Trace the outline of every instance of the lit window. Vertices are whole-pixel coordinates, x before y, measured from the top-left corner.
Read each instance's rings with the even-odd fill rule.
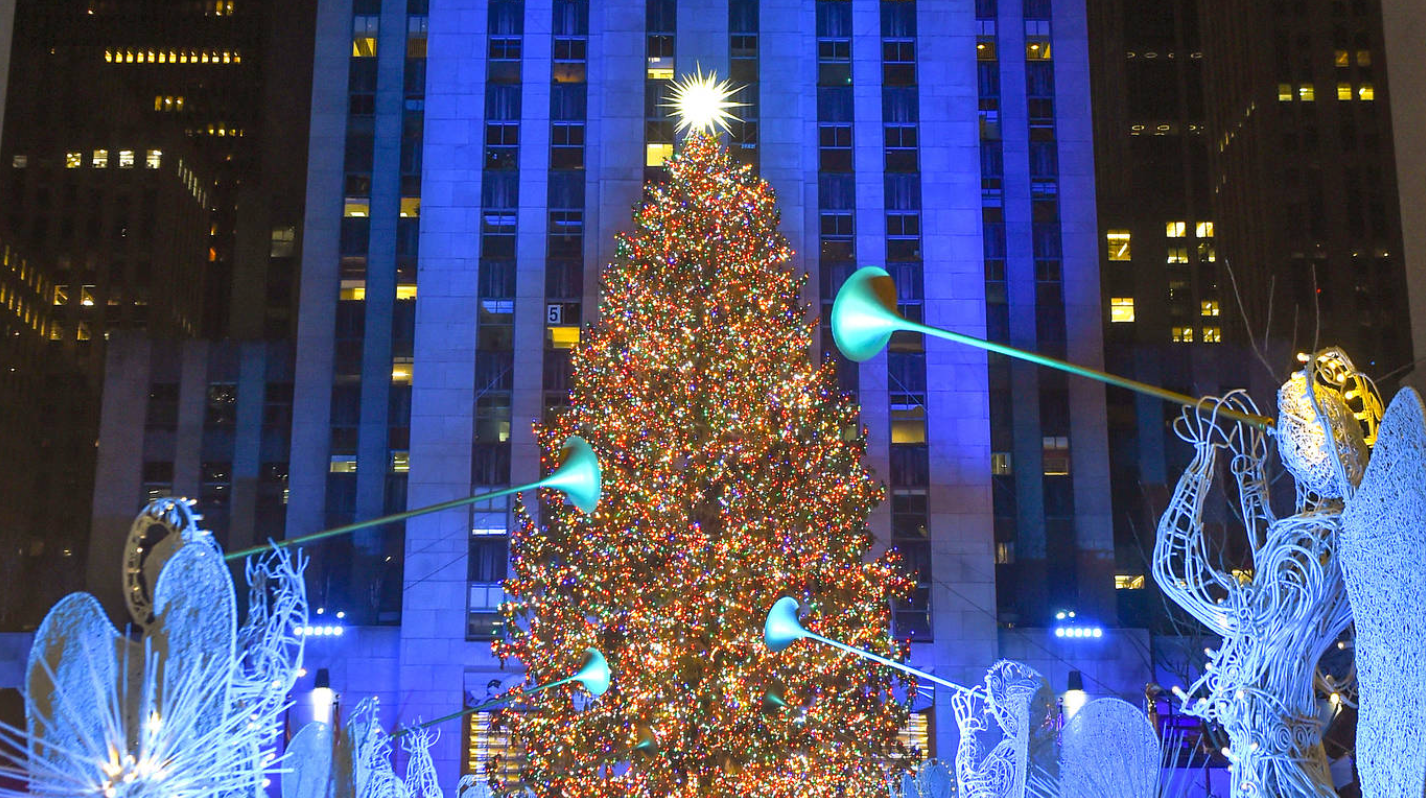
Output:
[[[353,17],[353,36],[352,57],[375,57],[377,53],[377,40],[379,24],[379,17],[375,15],[362,15]]]
[[[1166,223],[1166,237],[1175,238],[1185,237],[1187,229],[1186,222],[1182,221],[1171,221]]]
[[[1210,238],[1214,237],[1214,226],[1212,221],[1200,221],[1196,223],[1196,236],[1199,238]]]
[[[1294,96],[1291,84],[1285,83],[1280,83],[1278,86],[1278,100],[1284,102],[1289,102],[1293,100]]]
[[[1254,578],[1254,571],[1251,569],[1231,569],[1230,573],[1240,584],[1247,585],[1252,583]]]
[[[1301,101],[1310,102],[1315,100],[1315,92],[1314,85],[1310,83],[1306,83],[1298,85],[1298,95]]]
[[[90,284],[81,286],[80,304],[85,307],[93,307],[95,303],[94,293],[95,285]]]
[[[79,168],[82,166],[83,158],[82,152],[74,151],[66,152],[65,161],[66,168],[71,169]]]
[[[580,328],[576,326],[552,326],[548,328],[551,348],[558,350],[572,349],[579,344],[580,336]]]
[[[1358,89],[1358,96],[1361,101],[1374,101],[1374,88],[1372,83],[1362,83]]]
[[[1026,43],[1026,60],[1051,60],[1051,48],[1049,40],[1033,40]]]
[[[396,291],[396,300],[414,300],[417,296],[417,285],[412,283],[397,284]]]
[[[390,454],[391,459],[390,464],[390,471],[394,473],[409,473],[409,451],[403,450],[392,450]]]
[[[996,543],[996,564],[1014,564],[1015,548],[1013,541],[1001,541]]]
[[[1208,317],[1217,317],[1221,314],[1218,300],[1205,300],[1200,303],[1201,307],[1201,316]]]
[[[27,155],[14,155],[12,159],[12,168],[21,169],[27,168],[28,164],[28,160]]]
[[[662,166],[666,160],[673,156],[673,143],[648,143],[646,146],[646,166]]]
[[[1169,247],[1167,250],[1167,262],[1170,264],[1180,264],[1189,262],[1187,247]]]
[[[393,385],[410,385],[412,381],[413,366],[413,362],[412,358],[406,358],[395,358],[393,362],[391,376]]]
[[[1203,336],[1201,340],[1205,343],[1221,343],[1221,329],[1217,327],[1205,327],[1202,331]]]
[[[992,452],[991,459],[991,469],[992,475],[1010,475],[1013,473],[1012,464],[1012,457],[1010,452]]]
[[[92,334],[89,326],[87,322],[79,322],[76,331],[76,340],[81,341],[88,341],[92,339]]]
[[[1178,343],[1192,343],[1194,339],[1194,329],[1190,327],[1175,327],[1171,329],[1172,341]]]
[[[1107,235],[1108,261],[1131,261],[1131,235],[1129,230],[1108,230]]]
[[[672,67],[656,66],[650,65],[647,70],[647,79],[652,80],[672,80],[674,71]],[[657,59],[663,61],[668,59]],[[656,59],[649,59],[652,61]]]
[[[1337,99],[1340,101],[1349,101],[1353,99],[1353,93],[1351,84],[1346,82],[1339,82],[1337,85]]]
[[[992,38],[982,38],[978,40],[976,47],[978,60],[987,61],[994,61],[997,57],[996,41]]]
[[[420,213],[420,197],[402,197],[400,200],[400,208],[399,215],[403,218],[412,218],[419,217]]]
[[[920,406],[904,406],[899,408],[893,408],[891,412],[891,443],[896,444],[915,444],[924,443],[926,439],[926,432],[925,409]]]
[[[345,200],[344,207],[344,216],[362,218],[368,217],[370,213],[369,200],[365,198],[352,198],[350,197]]]
[[[332,455],[330,459],[329,470],[330,473],[356,473],[357,469],[357,460],[355,455]]]
[[[1344,50],[1334,50],[1334,65],[1337,67],[1346,67],[1350,65],[1350,55],[1348,51]]]
[[[65,305],[68,301],[68,285],[57,285],[54,290],[53,305]]]
[[[1134,299],[1131,297],[1115,297],[1110,299],[1111,311],[1111,323],[1127,323],[1135,321],[1135,310]]]
[[[1356,53],[1356,61],[1358,66],[1365,67],[1371,66],[1372,60],[1370,50],[1358,50]]]
[[[1216,262],[1216,249],[1211,243],[1200,241],[1198,244],[1198,258],[1200,263],[1209,263]]]
[[[1146,581],[1144,575],[1137,575],[1117,574],[1115,577],[1115,589],[1120,590],[1127,590],[1144,589]]]
[[[120,150],[118,158],[118,168],[125,169],[133,168],[135,161],[135,152],[131,150]]]
[[[162,161],[162,154],[161,150],[151,149],[146,151],[146,158],[145,165],[147,169],[160,169]]]
[[[98,149],[93,151],[92,155],[91,164],[93,168],[107,168],[109,159],[108,149]]]
[[[366,296],[366,291],[365,282],[361,280],[344,280],[341,284],[339,295],[339,300],[356,301],[363,301]]]

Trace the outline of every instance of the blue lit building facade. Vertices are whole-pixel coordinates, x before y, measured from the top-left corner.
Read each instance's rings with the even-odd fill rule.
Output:
[[[885,265],[896,279],[902,311],[916,319],[1098,366],[1103,359],[1085,15],[1082,3],[1015,0],[322,0],[318,16],[286,530],[289,536],[538,478],[532,423],[566,402],[570,350],[598,311],[598,270],[614,258],[615,233],[628,227],[644,181],[658,179],[677,142],[661,103],[673,79],[701,67],[743,83],[741,120],[725,138],[731,151],[774,185],[799,268],[810,272],[807,303],[824,317],[841,282],[859,264]],[[890,492],[871,524],[880,542],[902,549],[919,574],[916,595],[894,607],[897,634],[912,639],[914,662],[947,678],[973,683],[1001,655],[1032,662],[1062,690],[1069,670],[1083,670],[1091,693],[1132,695],[1145,681],[1113,644],[1055,638],[1048,627],[1060,608],[1113,627],[1113,550],[1103,389],[947,343],[898,335],[886,354],[859,366],[842,362],[842,384],[861,398],[873,466]],[[490,656],[506,567],[510,503],[424,517],[316,550],[311,572],[314,601],[363,628],[338,640],[313,641],[310,668],[330,667],[333,686],[351,695],[377,692],[401,720],[442,715],[520,675]],[[434,751],[444,780],[482,771],[484,756],[501,744],[474,716],[461,734],[444,734]],[[950,757],[958,735],[945,695],[920,708],[910,734],[924,753]],[[837,356],[826,332],[815,356]]]

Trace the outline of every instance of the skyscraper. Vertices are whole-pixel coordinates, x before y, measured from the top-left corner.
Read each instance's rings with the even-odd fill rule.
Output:
[[[744,86],[727,146],[774,185],[799,267],[811,273],[807,301],[824,316],[844,277],[858,264],[886,264],[907,316],[1098,366],[1101,358],[1098,266],[1084,12],[1073,3],[903,0],[324,0],[318,7],[287,535],[533,480],[539,467],[530,424],[566,402],[569,351],[597,315],[598,275],[647,180],[657,180],[678,142],[663,102],[675,77],[712,69]],[[913,660],[953,679],[975,682],[1002,650],[1039,663],[1058,685],[1075,659],[1045,628],[1057,610],[1113,624],[1113,559],[1103,388],[920,336],[897,335],[888,354],[857,367],[842,363],[843,385],[860,396],[874,464],[891,495],[872,523],[879,540],[902,549],[918,574],[918,592],[895,607],[895,632],[913,641]],[[514,675],[490,658],[487,641],[498,634],[511,505],[504,500],[326,544],[313,552],[314,601],[364,627],[365,653],[396,672],[376,680],[345,656],[351,677],[400,698],[402,718],[438,716]],[[476,772],[492,744],[476,718],[466,730],[467,748],[443,737],[436,756],[444,773]],[[922,752],[955,748],[949,708],[942,697],[909,730]],[[1133,691],[1139,675],[1101,650],[1083,667]],[[826,334],[815,356],[836,356]]]

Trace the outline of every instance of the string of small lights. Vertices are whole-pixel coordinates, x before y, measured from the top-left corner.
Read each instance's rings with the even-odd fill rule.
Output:
[[[600,324],[587,330],[575,354],[569,411],[536,431],[549,468],[561,440],[575,432],[589,441],[605,470],[605,495],[597,511],[586,517],[555,497],[536,526],[523,509],[511,542],[510,599],[502,609],[512,636],[494,645],[499,657],[519,659],[533,684],[570,669],[569,653],[587,646],[601,649],[619,678],[600,702],[578,710],[569,691],[554,690],[532,697],[524,710],[496,717],[525,757],[523,783],[541,797],[694,796],[879,796],[885,793],[885,763],[899,752],[898,733],[908,718],[906,681],[879,665],[811,645],[773,656],[761,643],[762,616],[779,595],[797,596],[810,628],[888,657],[905,658],[905,647],[890,635],[889,600],[909,593],[911,583],[894,555],[871,559],[872,539],[864,525],[884,492],[861,464],[865,440],[854,403],[838,391],[832,366],[810,363],[812,325],[800,297],[805,277],[793,272],[770,186],[725,154],[714,135],[695,131],[668,165],[670,181],[648,187],[630,234],[619,239],[617,260],[604,271]],[[763,696],[777,682],[798,712],[764,713]]]

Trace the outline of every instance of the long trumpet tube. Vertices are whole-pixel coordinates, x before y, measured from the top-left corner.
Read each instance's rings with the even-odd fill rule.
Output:
[[[887,271],[877,267],[862,267],[846,280],[836,298],[831,316],[831,325],[837,346],[848,359],[859,363],[876,355],[885,347],[893,333],[899,331],[917,332],[1088,378],[1188,407],[1200,409],[1201,399],[1153,385],[1011,346],[906,320],[897,310],[895,285]],[[1275,423],[1268,417],[1214,406],[1200,410],[1267,430]]]

